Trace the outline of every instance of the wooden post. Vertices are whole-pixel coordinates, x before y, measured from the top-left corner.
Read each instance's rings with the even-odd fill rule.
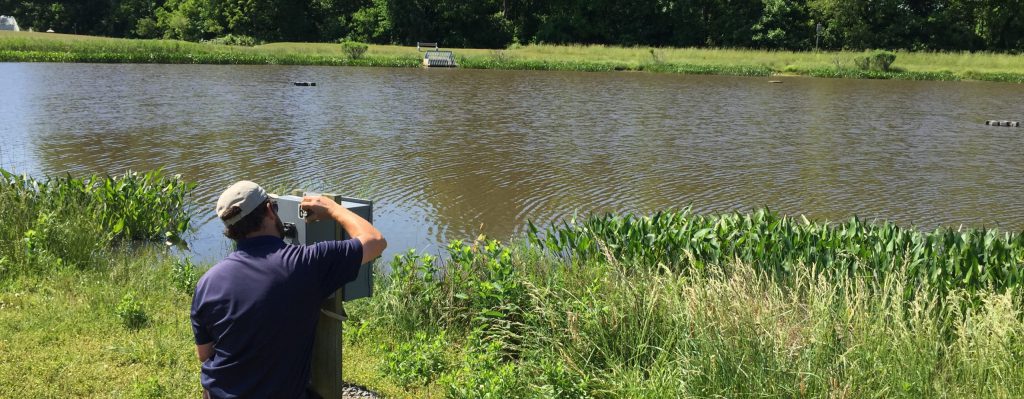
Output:
[[[314,390],[324,399],[340,399],[343,393],[342,368],[343,351],[342,344],[342,323],[346,317],[343,305],[343,289],[340,289],[321,303],[321,309],[313,345],[311,372],[311,384]],[[341,226],[334,222],[334,239],[339,240],[348,238]],[[329,197],[337,203],[342,204],[341,195],[323,194]]]
[[[343,293],[340,289],[321,304],[321,314],[317,325],[312,354],[311,383],[313,390],[325,399],[340,399],[343,393],[342,368],[342,322],[345,317],[343,305]]]

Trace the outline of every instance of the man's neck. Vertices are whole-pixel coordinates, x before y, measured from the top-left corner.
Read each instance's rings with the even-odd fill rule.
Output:
[[[275,227],[262,226],[264,227],[259,230],[255,231],[245,236],[246,239],[251,238],[263,236],[273,236],[278,238],[282,238],[280,234]]]

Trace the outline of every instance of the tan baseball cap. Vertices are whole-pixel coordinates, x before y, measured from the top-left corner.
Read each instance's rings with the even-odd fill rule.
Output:
[[[221,195],[218,200],[216,207],[216,212],[218,216],[226,226],[230,226],[237,222],[250,213],[270,198],[277,197],[268,194],[262,187],[251,181],[244,180],[236,183],[227,188]],[[228,219],[224,219],[224,217],[232,207],[237,207],[242,211]]]

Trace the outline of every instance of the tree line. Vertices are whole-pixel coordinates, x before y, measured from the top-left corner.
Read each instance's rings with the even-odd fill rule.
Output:
[[[684,47],[732,47],[793,50],[824,49],[868,49],[952,50],[1024,52],[1024,0],[635,0],[631,1],[605,0],[75,0],[0,0],[0,14],[15,15],[23,29],[120,37],[177,39],[199,41],[230,35],[248,36],[260,41],[334,41],[343,39],[374,43],[410,44],[419,41],[439,42],[446,47],[503,48],[514,43],[641,45]]]

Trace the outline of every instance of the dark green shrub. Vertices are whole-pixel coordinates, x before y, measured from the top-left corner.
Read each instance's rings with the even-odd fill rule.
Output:
[[[886,72],[890,71],[890,68],[896,58],[896,54],[886,51],[877,51],[868,53],[863,56],[854,58],[854,62],[859,69],[869,71],[877,71]]]
[[[657,65],[661,65],[665,63],[664,57],[662,51],[657,51],[653,48],[649,48],[649,53],[651,57],[651,63]]]
[[[351,41],[343,41],[341,45],[343,53],[350,59],[354,60],[363,58],[368,49],[368,45],[363,43]]]

